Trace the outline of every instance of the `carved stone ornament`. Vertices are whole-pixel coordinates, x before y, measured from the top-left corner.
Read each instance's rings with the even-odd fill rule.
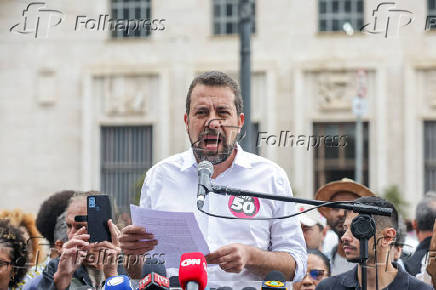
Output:
[[[317,89],[317,94],[316,98],[320,111],[352,111],[352,98],[357,94],[356,76],[356,72],[322,72],[316,76],[316,80],[315,81]]]
[[[111,76],[103,79],[103,104],[105,115],[131,115],[144,114],[146,111],[146,103],[147,83],[147,77],[129,76]]]

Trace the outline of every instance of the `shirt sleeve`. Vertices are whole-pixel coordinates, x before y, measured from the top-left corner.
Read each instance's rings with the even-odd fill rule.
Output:
[[[271,226],[271,250],[279,252],[287,252],[293,257],[296,263],[296,268],[294,277],[294,281],[299,281],[303,279],[306,273],[307,261],[306,245],[298,217],[292,217],[285,219],[274,219]],[[293,196],[289,181],[285,172],[281,168],[275,183],[277,195]],[[294,203],[276,201],[275,204],[274,216],[276,217],[288,215],[295,213],[296,211]]]
[[[140,207],[147,208],[151,208],[152,205],[151,202],[152,187],[153,185],[152,180],[153,180],[152,176],[154,175],[154,168],[152,168],[147,171],[142,188],[141,189],[140,203]]]

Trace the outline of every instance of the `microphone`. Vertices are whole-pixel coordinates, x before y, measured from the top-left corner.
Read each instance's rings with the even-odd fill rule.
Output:
[[[212,189],[210,180],[214,170],[212,163],[208,161],[203,161],[199,163],[198,168],[198,182],[197,203],[197,207],[198,209],[202,209],[204,204],[205,198],[205,197]]]
[[[179,278],[180,284],[183,290],[204,290],[207,284],[207,265],[206,260],[203,254],[198,252],[193,253],[186,253],[181,256],[181,260],[179,270]]]
[[[142,271],[142,275],[140,276],[144,277],[149,274],[153,272],[154,272],[162,276],[167,276],[165,265],[160,262],[159,259],[153,258],[147,258],[143,266]]]
[[[273,290],[271,289],[280,290],[287,290],[287,289],[285,284],[286,280],[284,276],[280,271],[274,270],[273,270],[266,276],[264,281],[262,283],[262,290]]]
[[[179,280],[179,276],[171,276],[170,278],[169,276],[170,288],[179,288],[181,289],[180,281]]]
[[[151,290],[169,290],[169,280],[167,277],[159,275],[159,274],[152,272],[144,277],[139,283],[139,287],[138,290],[146,290],[144,289]]]
[[[143,290],[145,289],[150,290],[168,290],[170,285],[169,284],[169,279],[165,276],[167,275],[166,270],[164,265],[158,263],[158,259],[147,259],[142,270],[143,275],[144,279],[140,280],[138,289]]]
[[[108,278],[105,282],[104,289],[107,290],[134,290],[134,289],[128,276],[122,275],[118,275],[120,276],[115,276]]]

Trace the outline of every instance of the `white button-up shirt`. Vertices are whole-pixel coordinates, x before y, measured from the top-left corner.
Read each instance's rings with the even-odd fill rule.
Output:
[[[300,280],[305,276],[307,256],[305,243],[298,218],[267,220],[233,220],[211,217],[198,211],[196,202],[198,185],[197,164],[191,148],[190,150],[172,156],[154,165],[147,173],[141,193],[140,206],[146,208],[168,211],[193,212],[211,252],[223,246],[234,243],[239,243],[259,248],[266,251],[287,252],[296,260],[296,271],[294,281]],[[262,157],[246,152],[238,145],[238,151],[233,162],[232,166],[219,175],[212,182],[219,185],[225,185],[236,188],[279,195],[292,196],[292,191],[286,173],[276,164]],[[263,199],[251,198],[247,200],[237,197],[225,196],[209,193],[206,199],[204,209],[213,213],[233,217],[277,217],[291,214],[296,211],[294,203],[287,203]],[[220,269],[219,265],[208,265],[208,280],[213,281],[260,281],[265,279],[245,269],[240,274],[228,273]]]

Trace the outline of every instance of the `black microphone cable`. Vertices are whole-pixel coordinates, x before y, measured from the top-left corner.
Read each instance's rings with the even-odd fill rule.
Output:
[[[226,216],[220,215],[205,211],[206,210],[200,209],[199,210],[199,211],[209,216],[219,218],[237,220],[235,219],[242,220],[267,220],[284,219],[294,217],[298,215],[303,214],[312,210],[318,209],[319,207],[323,207],[328,205],[349,203],[350,204],[355,203],[352,201],[345,201],[339,202],[329,201],[300,212],[297,212],[293,214],[278,217],[258,218],[246,218],[236,217]],[[213,191],[210,192],[213,193]]]

